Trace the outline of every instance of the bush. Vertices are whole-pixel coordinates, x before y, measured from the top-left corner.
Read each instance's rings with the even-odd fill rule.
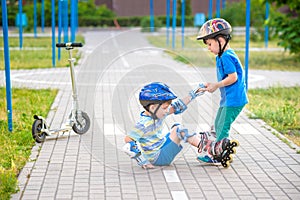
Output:
[[[292,19],[284,15],[281,16],[276,18],[273,23],[278,27],[277,32],[278,35],[280,40],[279,45],[283,47],[287,50],[294,54],[300,55],[300,39],[299,37],[300,33],[300,28],[299,30],[300,24],[300,15],[296,18]],[[298,56],[298,61],[300,61],[300,59]]]
[[[102,18],[98,16],[84,16],[80,18],[79,17],[78,22],[79,26],[88,26],[86,27],[93,26],[95,27],[99,26],[103,27],[108,26],[114,26],[114,22],[112,18]]]
[[[250,20],[250,26],[255,28],[255,31],[251,33],[251,40],[255,41],[264,40],[265,26],[268,23],[265,19],[265,3],[262,3],[261,0],[253,0],[251,1]],[[229,4],[225,9],[221,11],[221,14],[222,18],[226,19],[232,26],[245,26],[246,18],[246,3],[243,1],[239,2],[237,2]],[[275,30],[273,27],[269,27],[269,39],[271,39],[275,37]],[[269,18],[271,18],[277,15],[278,15],[272,6],[270,6],[270,13]]]
[[[270,2],[276,2],[276,6],[277,5],[279,9],[282,5],[289,9],[288,10],[286,14],[279,15],[274,17],[275,18],[269,22],[275,26],[277,27],[276,32],[278,35],[280,40],[279,45],[283,47],[291,53],[296,55],[298,58],[297,60],[299,63],[300,59],[300,38],[299,40],[300,30],[299,28],[300,24],[300,5],[298,0],[285,1],[275,0],[274,0]]]
[[[185,26],[189,27],[193,27],[194,25],[194,17],[192,16],[185,16]],[[157,16],[158,19],[162,22],[163,26],[166,26],[166,18],[168,17],[164,16]],[[181,26],[181,16],[177,16],[176,19],[176,26]],[[172,16],[170,16],[170,26],[172,26]]]
[[[140,26],[141,21],[142,17],[134,16],[132,17],[118,17],[116,18],[118,22],[121,27],[123,26],[124,27],[130,27],[134,26],[132,27]]]
[[[7,8],[7,14],[8,22],[8,26],[15,26],[15,18],[18,12],[18,6],[14,5],[8,5]],[[0,25],[2,28],[2,5],[0,8]]]
[[[151,30],[150,27],[151,29],[150,20],[151,22],[150,17],[145,17],[143,18],[142,19],[140,25],[142,27],[142,31],[145,32],[149,32]],[[162,25],[161,21],[157,18],[155,18],[154,21],[154,31],[155,31],[159,30],[157,29],[163,26]]]

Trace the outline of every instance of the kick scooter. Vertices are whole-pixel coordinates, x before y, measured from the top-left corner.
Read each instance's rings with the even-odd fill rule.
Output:
[[[76,84],[75,80],[74,65],[75,60],[72,56],[72,49],[75,47],[82,47],[82,43],[57,43],[56,46],[57,48],[65,47],[69,54],[69,59],[68,59],[70,66],[70,71],[72,86],[72,109],[67,121],[60,129],[51,130],[49,125],[43,117],[34,114],[34,122],[32,126],[32,135],[36,142],[40,143],[45,141],[46,136],[51,136],[49,135],[68,132],[72,130],[77,134],[81,135],[87,132],[90,126],[90,119],[88,115],[84,112],[79,109]]]

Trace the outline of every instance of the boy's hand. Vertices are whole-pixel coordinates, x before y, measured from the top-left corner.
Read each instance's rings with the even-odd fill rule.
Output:
[[[206,91],[208,90],[205,88],[200,88],[195,92],[198,93],[202,93],[202,94]]]
[[[220,83],[207,83],[206,91],[210,92],[211,93],[212,93],[216,90],[221,86]]]
[[[194,90],[190,91],[191,100],[192,100],[201,95],[204,94],[205,90],[206,92],[206,84],[204,83],[200,83]]]
[[[144,169],[154,169],[155,168],[154,165],[150,164],[146,164],[141,167]]]

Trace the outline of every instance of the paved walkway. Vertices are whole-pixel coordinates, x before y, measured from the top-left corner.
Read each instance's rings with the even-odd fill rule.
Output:
[[[199,163],[196,159],[197,153],[196,149],[184,144],[184,150],[170,166],[164,167],[157,167],[152,170],[144,170],[139,167],[120,150],[123,144],[124,134],[131,128],[138,117],[141,109],[137,101],[138,92],[141,86],[150,81],[162,81],[168,83],[179,96],[183,96],[195,86],[197,82],[213,80],[215,75],[212,68],[196,68],[176,62],[160,49],[155,48],[149,45],[143,34],[138,31],[132,30],[123,32],[113,31],[85,31],[86,43],[82,50],[85,56],[80,65],[76,70],[80,103],[80,107],[87,112],[91,119],[91,127],[87,134],[80,136],[72,132],[64,135],[48,137],[45,143],[36,145],[33,149],[31,157],[19,176],[19,183],[20,191],[11,198],[14,199],[163,199],[300,199],[300,155],[274,135],[272,129],[268,128],[262,121],[249,119],[244,112],[234,124],[231,136],[239,140],[241,144],[230,168],[225,169],[220,166],[211,166]],[[71,104],[71,88],[69,77],[68,68],[61,69],[11,71],[12,85],[16,87],[45,88],[49,87],[60,89],[47,119],[52,128],[59,128],[68,116]],[[171,116],[165,126],[170,126],[175,120],[184,124],[192,131],[206,130],[213,121],[215,111],[218,106],[218,94],[207,94],[200,97],[190,105],[188,111],[179,116]],[[282,85],[300,85],[300,73],[256,71],[250,70],[249,75],[249,87],[264,87],[280,83]],[[0,83],[3,84],[3,76]]]

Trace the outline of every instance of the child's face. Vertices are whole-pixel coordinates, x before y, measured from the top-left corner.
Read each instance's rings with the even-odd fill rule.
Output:
[[[156,113],[157,118],[161,119],[161,118],[165,117],[165,115],[169,112],[169,108],[170,104],[169,102],[166,102],[162,104],[161,105],[160,107]],[[157,104],[153,105],[153,113],[159,105],[160,104]]]
[[[206,44],[207,46],[209,51],[216,55],[218,55],[219,51],[219,45],[217,41],[218,40],[212,39],[208,39],[206,40]]]

